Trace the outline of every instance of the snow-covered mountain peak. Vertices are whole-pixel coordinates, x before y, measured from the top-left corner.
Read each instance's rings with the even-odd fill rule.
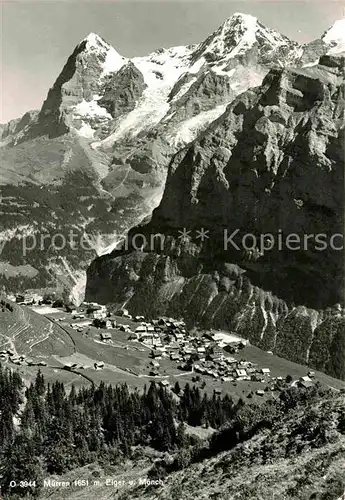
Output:
[[[251,15],[238,12],[236,13],[235,13],[231,16],[224,22],[222,26],[229,26],[234,27],[242,25],[245,29],[250,30],[254,29],[255,31],[255,26],[257,22],[257,18]]]
[[[95,55],[100,61],[102,65],[103,70],[101,76],[104,76],[108,74],[119,70],[127,61],[127,59],[119,54],[116,50],[101,37],[95,33],[91,32],[87,37],[85,37],[79,45],[81,51],[85,54]]]
[[[276,31],[268,28],[261,24],[255,16],[239,13],[235,13],[230,17],[196,49],[194,60],[204,56],[209,62],[216,61],[227,60],[236,56],[240,56],[246,53],[256,45],[263,52],[264,56],[269,52],[271,52],[283,46],[292,47],[298,45]]]
[[[328,54],[335,54],[340,53],[345,51],[345,18],[338,20],[322,35],[322,39],[324,43],[331,46],[330,50],[329,50]]]
[[[105,40],[103,40],[100,36],[95,33],[91,32],[87,37],[85,37],[83,41],[85,41],[87,45],[88,48],[96,48],[102,46],[106,47],[110,47]]]

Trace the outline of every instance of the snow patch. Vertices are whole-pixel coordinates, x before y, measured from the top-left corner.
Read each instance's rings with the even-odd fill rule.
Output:
[[[333,45],[327,53],[328,55],[337,54],[345,51],[345,18],[337,20],[330,29],[326,31],[322,37],[322,39],[326,44]]]
[[[221,104],[210,110],[201,113],[179,124],[176,134],[170,136],[170,140],[173,142],[176,147],[185,145],[195,139],[199,131],[207,126],[213,121],[223,114],[226,110],[227,104]]]
[[[105,61],[103,65],[103,70],[101,76],[102,78],[110,73],[118,71],[124,66],[124,64],[128,62],[126,58],[122,57],[113,47],[110,47],[106,55],[106,57]]]
[[[94,137],[95,130],[92,128],[90,124],[83,121],[82,124],[82,125],[77,131],[79,135],[88,139],[93,139]]]
[[[86,101],[84,98],[83,101],[76,105],[74,109],[74,113],[80,116],[91,117],[103,117],[111,119],[112,118],[110,114],[106,111],[106,109],[102,107],[97,104],[96,100],[90,101]]]
[[[129,136],[133,138],[137,136],[140,132],[155,126],[158,122],[164,118],[170,108],[168,101],[168,97],[174,85],[180,76],[187,70],[191,51],[186,47],[182,46],[169,49],[162,49],[149,55],[148,57],[137,57],[132,59],[132,62],[142,74],[147,87],[144,91],[142,96],[134,109],[125,116],[120,118],[113,133],[104,140],[93,144],[94,149],[103,145],[107,147],[112,146],[116,141]]]
[[[213,72],[221,76],[226,76],[230,77],[231,76],[235,73],[236,69],[234,68],[228,71],[224,71],[224,68],[228,66],[227,62],[226,62],[222,64],[217,66],[218,65],[213,66],[211,69]]]
[[[180,89],[176,95],[174,97],[171,102],[174,102],[181,98],[190,88],[195,82],[198,79],[195,77],[193,77],[190,81],[186,82]]]
[[[204,57],[200,57],[188,70],[188,72],[194,74],[198,73],[204,65],[205,65],[206,61]]]

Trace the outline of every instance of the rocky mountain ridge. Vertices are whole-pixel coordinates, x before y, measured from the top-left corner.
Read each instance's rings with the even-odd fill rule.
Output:
[[[179,149],[195,139],[211,123],[224,113],[227,105],[243,91],[259,85],[272,67],[302,64],[303,47],[272,30],[266,28],[253,17],[242,14],[235,14],[201,44],[158,50],[146,57],[125,58],[99,36],[92,33],[77,46],[51,89],[41,109],[1,127],[2,141],[1,210],[6,220],[1,230],[1,240],[6,242],[1,255],[0,271],[6,287],[11,291],[21,288],[50,285],[68,269],[68,287],[82,290],[85,277],[85,267],[90,258],[113,249],[126,231],[150,214],[160,201],[170,160]],[[24,235],[38,236],[43,233],[59,232],[65,236],[75,226],[81,238],[84,233],[92,243],[90,252],[81,249],[71,258],[68,250],[60,256],[53,252],[34,251],[24,259],[21,248]],[[318,49],[318,56],[341,45],[331,33]],[[12,209],[16,202],[21,207],[17,215]],[[71,188],[71,180],[80,188],[75,192]],[[49,196],[43,197],[38,192],[42,187]],[[31,266],[28,274],[23,267],[27,265]],[[29,283],[33,275],[37,276],[33,283]],[[36,197],[43,202],[33,203]],[[68,202],[62,202],[67,193]]]

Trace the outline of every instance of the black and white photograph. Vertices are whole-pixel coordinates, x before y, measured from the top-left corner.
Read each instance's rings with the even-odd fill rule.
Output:
[[[345,25],[345,2],[337,0],[0,0],[0,444],[0,500],[345,500]]]

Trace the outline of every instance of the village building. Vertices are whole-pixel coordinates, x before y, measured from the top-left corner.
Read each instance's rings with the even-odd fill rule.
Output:
[[[246,377],[247,375],[247,374],[246,370],[241,368],[237,368],[236,370],[235,368],[235,374],[239,377]]]
[[[112,340],[112,336],[111,333],[107,332],[102,332],[101,334],[100,332],[100,337],[102,341],[108,342]]]
[[[133,332],[132,331],[129,337],[128,336],[128,341],[137,341],[138,339],[138,335]]]
[[[301,380],[303,381],[299,381],[298,385],[301,387],[305,388],[309,388],[313,386],[314,385],[313,381],[309,380],[310,381],[306,380]]]
[[[161,359],[162,355],[162,353],[160,351],[156,350],[152,350],[151,353],[151,357],[155,359]]]

